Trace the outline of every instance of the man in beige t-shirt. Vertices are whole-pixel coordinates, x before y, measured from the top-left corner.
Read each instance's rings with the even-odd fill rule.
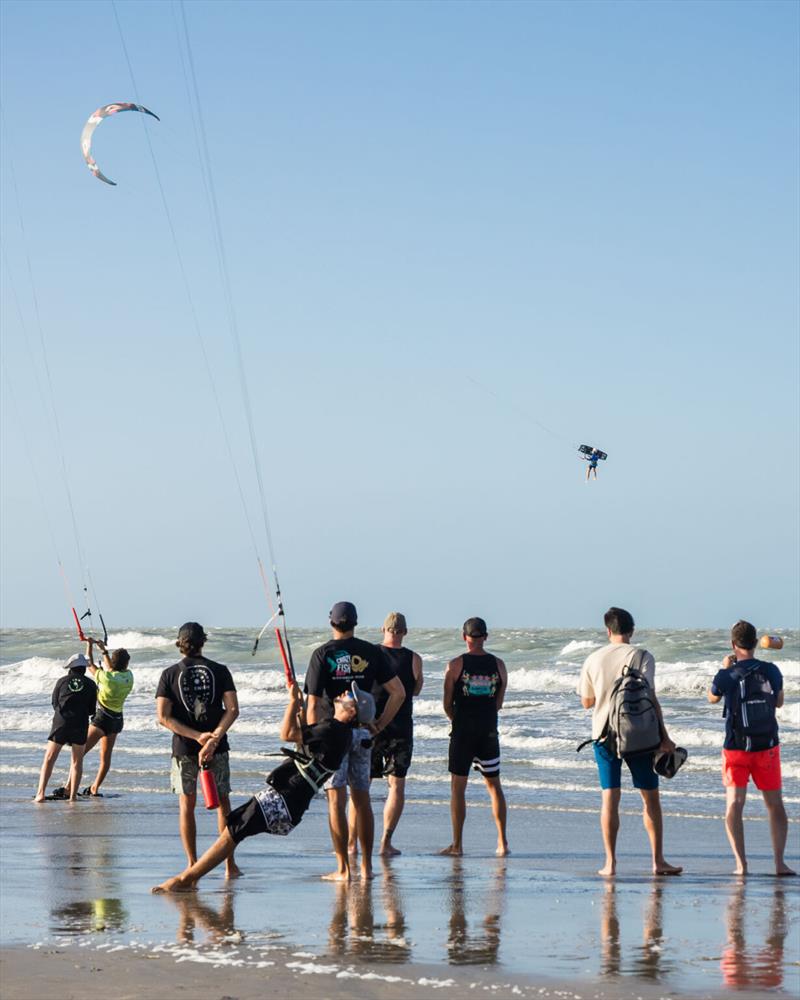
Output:
[[[624,609],[611,607],[604,616],[609,644],[588,656],[582,668],[577,690],[584,708],[593,710],[592,725],[592,739],[596,741],[602,736],[609,714],[611,692],[614,684],[637,651],[630,643],[634,628],[634,618]],[[683,869],[669,864],[663,856],[663,824],[658,787],[658,777],[653,768],[653,754],[645,754],[625,759],[634,785],[641,793],[644,807],[643,821],[651,843],[654,875],[678,875]],[[601,827],[607,861],[598,874],[612,877],[616,872],[616,843],[619,826],[619,805],[621,794],[621,761],[595,741],[594,750],[602,792]],[[652,688],[655,701],[655,660],[649,652],[644,650],[640,670]],[[675,744],[669,739],[661,716],[662,740],[661,751],[675,750]],[[656,701],[657,712],[661,715],[661,710]]]

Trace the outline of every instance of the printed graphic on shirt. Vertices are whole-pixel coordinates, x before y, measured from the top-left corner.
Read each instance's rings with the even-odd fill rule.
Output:
[[[81,692],[84,688],[84,679],[81,677],[73,677],[69,679],[68,688],[71,693]]]
[[[336,679],[348,679],[355,675],[361,675],[369,665],[367,660],[346,650],[334,650],[326,659],[330,669],[331,676]]]
[[[494,697],[496,691],[499,678],[497,674],[486,675],[474,674],[469,674],[464,672],[461,678],[463,695],[467,697]]]
[[[215,694],[215,683],[214,674],[205,665],[191,665],[179,675],[179,688],[182,701],[189,715],[197,722],[202,722],[206,719],[208,705],[214,702]]]

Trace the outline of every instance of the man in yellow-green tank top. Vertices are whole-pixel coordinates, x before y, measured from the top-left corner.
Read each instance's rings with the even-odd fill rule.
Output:
[[[100,787],[109,771],[113,749],[118,735],[123,730],[123,704],[135,685],[133,674],[128,667],[130,657],[126,649],[117,649],[109,652],[102,640],[89,639],[87,643],[88,669],[93,675],[97,688],[97,710],[91,721],[86,746],[86,754],[99,742],[100,746],[100,760],[97,774],[93,783],[82,790],[81,795],[98,795]],[[93,660],[93,645],[98,646],[102,650],[104,666],[96,666]]]

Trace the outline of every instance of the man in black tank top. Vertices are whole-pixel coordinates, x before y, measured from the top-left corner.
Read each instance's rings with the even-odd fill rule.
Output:
[[[444,679],[444,710],[452,723],[449,751],[449,770],[451,774],[451,817],[453,832],[453,841],[441,854],[461,856],[463,852],[462,835],[466,812],[465,792],[470,769],[473,765],[484,776],[498,833],[497,856],[506,856],[509,852],[506,834],[506,804],[499,777],[500,755],[497,721],[507,683],[507,672],[503,661],[483,649],[488,634],[485,620],[475,617],[464,622],[462,633],[468,651],[449,662]]]
[[[404,809],[405,781],[413,753],[413,697],[419,694],[423,685],[422,661],[420,655],[402,646],[407,630],[406,616],[398,612],[391,612],[384,621],[382,647],[384,654],[394,668],[397,677],[401,680],[405,693],[405,700],[389,725],[375,737],[372,752],[372,778],[387,778],[388,792],[383,815],[383,829],[379,854],[393,857],[402,853],[390,842]],[[378,713],[382,712],[384,702],[388,700],[388,695],[382,691],[378,698]]]

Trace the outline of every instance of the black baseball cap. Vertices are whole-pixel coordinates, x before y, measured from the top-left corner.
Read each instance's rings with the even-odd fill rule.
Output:
[[[481,617],[471,617],[465,621],[462,630],[463,635],[471,637],[485,637],[489,634],[486,623]]]
[[[186,622],[180,628],[178,634],[178,641],[184,641],[193,646],[201,646],[205,643],[207,636],[202,625],[196,622]]]
[[[334,604],[330,611],[329,618],[331,625],[348,629],[356,625],[358,620],[356,607],[353,603],[346,601],[342,601]]]

